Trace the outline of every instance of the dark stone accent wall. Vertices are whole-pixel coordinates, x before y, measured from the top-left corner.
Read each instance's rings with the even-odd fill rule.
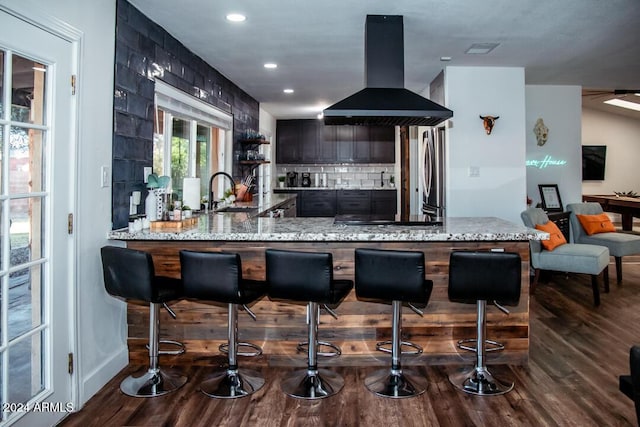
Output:
[[[152,21],[125,0],[117,0],[115,64],[113,155],[112,221],[114,230],[127,226],[129,215],[129,197],[132,191],[143,191],[142,200],[146,197],[142,167],[152,166],[154,106],[154,81],[156,77],[177,88],[225,111],[233,114],[234,119],[233,140],[237,141],[248,130],[257,131],[259,126],[259,103],[235,84],[190,51],[161,27]],[[144,206],[139,206],[138,212],[144,212]]]

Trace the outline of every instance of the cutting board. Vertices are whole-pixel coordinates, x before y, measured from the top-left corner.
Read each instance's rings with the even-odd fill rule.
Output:
[[[192,217],[187,219],[183,219],[179,221],[152,221],[150,229],[153,231],[176,231],[191,227],[197,225],[198,217]]]

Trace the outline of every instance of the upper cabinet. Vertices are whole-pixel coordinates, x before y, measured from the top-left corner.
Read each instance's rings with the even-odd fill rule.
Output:
[[[319,120],[278,120],[276,132],[276,159],[278,163],[293,163],[298,164],[321,163],[395,163],[395,128],[382,126],[326,126]]]

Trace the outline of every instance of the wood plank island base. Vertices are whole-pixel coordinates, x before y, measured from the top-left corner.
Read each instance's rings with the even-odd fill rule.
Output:
[[[434,281],[434,290],[422,318],[406,307],[403,311],[403,338],[422,346],[424,351],[421,355],[403,358],[404,365],[437,364],[472,364],[475,354],[457,348],[456,341],[475,336],[476,320],[476,306],[450,303],[447,295],[449,254],[454,250],[501,250],[519,253],[522,259],[522,285],[520,303],[507,315],[492,307],[487,310],[487,336],[504,344],[504,351],[489,353],[489,363],[526,364],[528,360],[529,336],[529,239],[544,240],[549,235],[496,218],[446,218],[442,226],[357,226],[335,225],[332,218],[252,218],[236,214],[200,216],[198,228],[181,232],[146,232],[130,234],[125,231],[114,231],[109,234],[110,239],[125,241],[128,247],[152,253],[157,274],[180,277],[179,251],[183,249],[238,252],[242,258],[244,277],[261,280],[265,279],[264,252],[266,248],[332,252],[335,278],[354,278],[354,250],[359,247],[421,251],[425,253],[426,277]],[[328,366],[373,366],[388,364],[389,355],[374,350],[377,342],[390,339],[392,310],[390,305],[358,301],[354,290],[338,308],[338,320],[324,313],[320,319],[319,339],[340,345],[343,355],[335,358],[322,358],[322,364]],[[255,323],[246,315],[239,315],[239,332],[241,341],[249,341],[261,346],[270,366],[305,366],[305,355],[296,353],[296,344],[306,338],[306,306],[281,303],[264,298],[251,307],[257,316]],[[227,340],[226,307],[184,300],[171,306],[178,316],[174,320],[165,313],[161,315],[161,337],[184,342],[188,356],[193,362],[218,355],[218,345]],[[144,363],[147,355],[144,345],[147,338],[148,308],[129,303],[128,316],[130,356],[132,363]]]

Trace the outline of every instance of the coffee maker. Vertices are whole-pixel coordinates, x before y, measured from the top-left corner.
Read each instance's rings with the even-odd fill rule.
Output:
[[[297,187],[298,185],[298,173],[296,172],[287,172],[286,177],[287,187]]]
[[[301,187],[309,187],[311,186],[311,182],[310,173],[306,172],[307,173],[303,172],[302,175]]]

